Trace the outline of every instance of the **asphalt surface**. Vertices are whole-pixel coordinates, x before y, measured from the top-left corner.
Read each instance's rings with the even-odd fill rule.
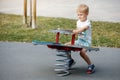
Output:
[[[72,55],[76,62],[77,63],[73,66],[73,70],[69,71],[71,72],[71,75],[63,77],[60,77],[56,76],[56,72],[54,72],[54,68],[55,68],[54,64],[58,62],[55,61],[56,57],[56,50],[53,50],[46,47],[48,46],[36,45],[36,46],[31,43],[10,42],[0,42],[0,80],[120,80],[120,49],[118,48],[100,48],[100,51],[96,52],[92,51],[93,52],[88,52],[88,54],[95,65],[96,67],[96,71],[95,73],[90,75],[86,74],[87,65],[81,57],[80,58],[78,52],[73,52]]]

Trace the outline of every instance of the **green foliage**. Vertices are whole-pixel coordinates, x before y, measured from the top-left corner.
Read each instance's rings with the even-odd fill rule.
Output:
[[[93,26],[93,31],[92,29],[93,33],[93,45],[98,46],[113,47],[119,47],[120,49],[120,23],[105,22],[92,22]]]
[[[24,25],[23,26],[22,20],[22,16],[16,15],[4,14],[0,14],[0,41],[12,41],[27,42],[31,42],[33,40],[38,40],[42,41],[55,42],[55,35],[54,33],[50,33],[49,30],[60,28],[61,29],[75,29],[76,27],[76,20],[72,19],[59,18],[43,17],[37,17],[37,29],[32,29],[31,27]],[[93,40],[92,41],[92,45],[95,46],[112,47],[116,47],[120,48],[120,23],[105,22],[93,21],[92,24],[92,36]],[[71,36],[69,35],[61,35],[60,38],[60,42],[63,43],[67,42],[71,40]],[[29,20],[28,21],[29,23]]]

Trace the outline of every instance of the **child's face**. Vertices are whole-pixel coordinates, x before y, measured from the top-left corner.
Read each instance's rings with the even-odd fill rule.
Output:
[[[81,12],[77,12],[78,18],[79,18],[81,22],[83,22],[87,20],[87,15],[89,14]]]

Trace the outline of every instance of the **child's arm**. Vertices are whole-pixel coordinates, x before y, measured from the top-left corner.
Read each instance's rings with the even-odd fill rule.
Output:
[[[71,42],[68,42],[63,45],[71,45]]]
[[[88,29],[90,27],[88,26],[84,26],[84,27],[77,29],[73,30],[73,34],[77,34],[82,32]],[[71,45],[71,42],[68,42],[63,45]]]
[[[73,34],[77,34],[83,32],[89,28],[89,26],[84,26],[84,27],[77,29],[73,30]]]

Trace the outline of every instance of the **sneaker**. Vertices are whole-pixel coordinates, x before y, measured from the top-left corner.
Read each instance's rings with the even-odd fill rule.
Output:
[[[72,59],[71,58],[68,62],[68,69],[70,69],[75,63],[76,62]]]
[[[91,74],[95,72],[95,65],[93,64],[88,66],[87,74]]]

